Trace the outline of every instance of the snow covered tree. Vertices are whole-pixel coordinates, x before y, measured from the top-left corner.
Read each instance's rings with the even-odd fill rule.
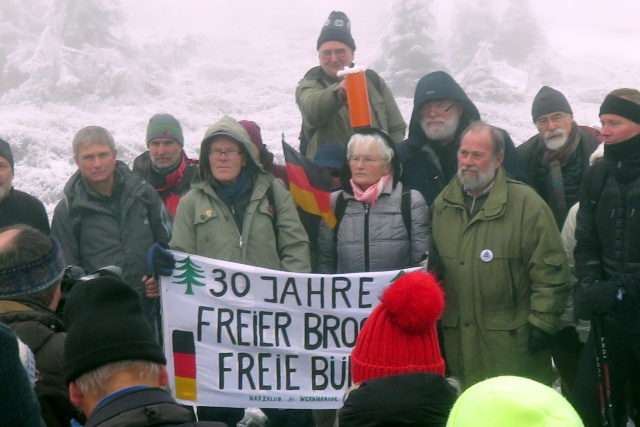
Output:
[[[523,94],[527,86],[527,73],[510,66],[503,61],[498,62],[492,61],[491,44],[482,42],[469,67],[455,77],[470,98],[479,101],[498,103],[510,103],[523,100]]]
[[[456,10],[452,26],[453,28],[449,61],[452,67],[455,71],[459,71],[469,66],[477,51],[479,43],[492,43],[496,36],[496,31],[497,23],[491,0],[468,0],[456,4]]]
[[[521,0],[517,1],[511,1],[508,5],[499,27],[500,31],[495,40],[493,53],[496,60],[505,60],[511,65],[516,67],[523,65],[529,55],[537,49],[546,45],[546,40],[531,10],[529,0]]]
[[[396,96],[413,96],[417,82],[421,77],[430,72],[443,69],[439,54],[430,33],[434,32],[435,22],[430,10],[433,0],[394,0],[391,7],[391,17],[387,28],[380,38],[381,55],[374,63],[375,68],[385,80]]]

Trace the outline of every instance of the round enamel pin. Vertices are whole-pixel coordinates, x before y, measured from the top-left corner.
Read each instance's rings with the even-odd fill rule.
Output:
[[[480,258],[483,262],[491,262],[494,256],[493,252],[489,249],[485,249],[481,251]]]

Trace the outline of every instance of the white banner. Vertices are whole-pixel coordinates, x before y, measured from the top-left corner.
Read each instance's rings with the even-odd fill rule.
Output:
[[[363,322],[377,304],[381,293],[398,275],[401,271],[331,275],[289,273],[211,259],[174,251],[176,268],[172,277],[161,277],[164,343],[171,388],[177,400],[188,405],[231,407],[256,407],[328,409],[341,407],[344,392],[351,385],[350,370],[350,355]]]

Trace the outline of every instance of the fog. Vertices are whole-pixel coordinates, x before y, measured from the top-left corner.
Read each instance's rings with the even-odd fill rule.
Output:
[[[15,187],[41,197],[50,213],[61,196],[64,184],[74,170],[70,143],[76,131],[87,125],[102,125],[114,133],[120,159],[130,165],[134,157],[146,149],[144,139],[148,118],[160,111],[174,114],[183,124],[187,153],[196,157],[205,128],[226,113],[238,119],[252,119],[262,127],[264,140],[281,162],[281,133],[295,147],[301,119],[294,98],[296,84],[308,69],[317,64],[316,42],[320,29],[331,10],[342,10],[350,17],[356,46],[356,64],[376,68],[388,61],[389,70],[380,69],[388,81],[393,78],[393,59],[402,55],[402,47],[392,52],[382,52],[381,37],[399,37],[388,33],[390,19],[410,20],[396,15],[400,4],[397,0],[303,1],[284,0],[227,2],[190,0],[180,2],[137,0],[122,2],[102,0],[0,0],[0,67],[0,136],[12,145],[16,162]],[[537,50],[519,65],[513,65],[510,57],[498,59],[499,38],[487,43],[475,63],[454,66],[459,57],[452,55],[451,42],[459,32],[455,22],[461,11],[477,9],[496,21],[491,26],[497,36],[507,25],[501,18],[511,4],[504,0],[403,0],[423,4],[433,17],[422,31],[445,68],[455,76],[478,107],[484,120],[507,129],[517,145],[536,132],[530,116],[531,101],[543,83],[565,92],[579,124],[598,125],[598,106],[608,91],[621,87],[640,87],[637,19],[640,3],[633,0],[596,1],[592,0],[531,0],[531,16],[539,29]],[[461,76],[477,76],[481,70],[494,85],[505,84],[502,91],[488,90],[489,84],[468,83]],[[412,109],[412,96],[396,96],[407,123]],[[469,48],[474,53],[478,48],[476,39]],[[413,70],[423,75],[433,70]]]

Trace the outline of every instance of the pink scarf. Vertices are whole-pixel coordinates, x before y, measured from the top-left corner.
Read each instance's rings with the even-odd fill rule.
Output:
[[[366,204],[373,206],[386,185],[393,177],[393,173],[390,173],[380,178],[376,184],[371,185],[368,189],[364,190],[357,184],[351,178],[350,183],[354,194],[354,198],[359,201]]]

